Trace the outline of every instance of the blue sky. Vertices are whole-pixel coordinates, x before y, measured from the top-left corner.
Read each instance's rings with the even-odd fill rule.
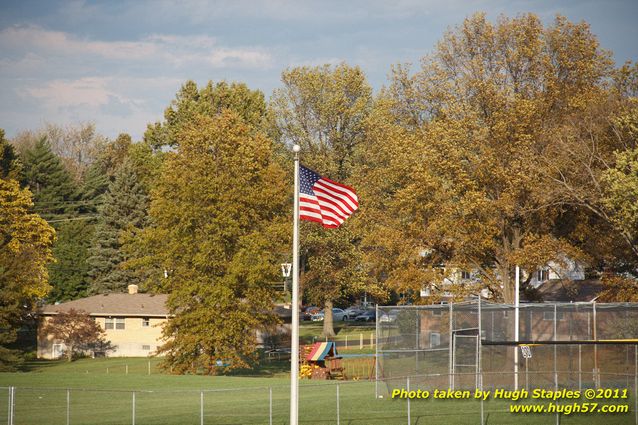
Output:
[[[474,12],[485,11],[492,20],[500,14],[511,16],[524,12],[533,12],[549,23],[558,12],[573,21],[587,20],[603,47],[614,51],[617,63],[638,60],[638,0],[582,1],[502,1],[498,0],[466,1],[397,0],[339,1],[215,1],[187,0],[178,2],[158,0],[115,1],[0,0],[0,125],[11,138],[21,130],[36,130],[46,122],[64,125],[87,121],[95,122],[99,132],[112,138],[121,132],[128,132],[137,140],[141,138],[147,124],[161,119],[163,112],[184,80],[192,79],[201,84],[209,80],[242,81],[268,95],[279,85],[280,72],[287,67],[345,62],[362,66],[375,90],[384,85],[391,65],[401,62],[418,63],[419,58],[431,51],[446,29],[459,23]]]

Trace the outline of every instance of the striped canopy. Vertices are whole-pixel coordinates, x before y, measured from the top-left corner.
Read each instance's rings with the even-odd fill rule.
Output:
[[[318,342],[313,345],[311,352],[307,356],[306,360],[311,361],[319,361],[324,359],[327,355],[333,356],[337,356],[336,346],[334,342]]]

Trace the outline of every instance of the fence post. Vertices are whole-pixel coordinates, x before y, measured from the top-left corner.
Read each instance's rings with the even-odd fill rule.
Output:
[[[360,349],[363,349],[363,335],[364,334],[360,333]]]
[[[449,362],[449,368],[448,372],[449,376],[449,389],[453,389],[453,340],[453,305],[451,301],[449,304],[449,319],[448,317],[449,325],[448,350]]]
[[[412,424],[411,423],[411,410],[409,393],[410,391],[410,379],[408,376],[406,379],[406,389],[408,393],[407,402],[407,411],[408,425]]]
[[[125,374],[128,375],[128,364],[126,364],[125,367]]]
[[[349,348],[348,347],[348,335],[345,335],[345,349]]]
[[[337,421],[337,425],[340,425],[340,388],[338,383],[336,386],[336,403]]]
[[[70,425],[70,389],[67,389],[66,394],[66,424],[69,425]]]
[[[272,387],[269,387],[269,425],[272,425],[272,413],[273,409],[272,400]]]
[[[13,387],[9,387],[9,391],[8,396],[9,394],[8,401],[8,425],[13,425],[13,400],[14,392]]]
[[[485,398],[481,397],[480,403],[481,423],[480,421],[481,425],[484,425],[485,421],[484,420],[484,399]],[[481,393],[483,393],[483,379],[482,370],[479,374],[480,386]]]
[[[204,425],[204,392],[202,391],[200,391],[200,425]]]
[[[148,375],[151,375],[151,363],[149,359],[148,364]]]
[[[379,336],[379,323],[376,319],[378,316],[378,303],[375,306],[375,332],[376,336],[375,355],[375,399],[379,399],[378,387],[378,383],[379,377],[378,373],[379,357],[379,346],[378,342]]]
[[[373,333],[370,333],[370,349],[372,349],[374,345],[374,337]]]
[[[135,425],[136,414],[135,410],[136,404],[136,393],[134,392],[132,392],[132,425]]]

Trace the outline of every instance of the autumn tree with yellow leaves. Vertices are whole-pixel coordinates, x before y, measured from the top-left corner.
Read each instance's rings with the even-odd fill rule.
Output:
[[[418,291],[429,281],[435,294],[444,290],[439,285],[443,265],[478,271],[482,282],[480,286],[465,285],[456,292],[461,296],[485,286],[498,298],[513,302],[513,270],[517,264],[530,271],[566,256],[578,259],[588,259],[578,238],[579,226],[587,223],[587,215],[567,192],[556,189],[561,174],[556,168],[558,140],[566,135],[566,126],[607,100],[614,71],[609,53],[602,50],[586,23],[572,23],[561,17],[545,27],[533,13],[514,18],[500,17],[496,23],[489,22],[483,14],[476,14],[445,34],[432,55],[423,59],[420,70],[412,74],[406,66],[394,67],[391,85],[382,93],[370,122],[376,148],[368,151],[359,180],[370,182],[362,196],[375,201],[368,214],[374,220],[365,242],[372,263],[397,289]],[[560,162],[561,167],[577,166],[582,159]],[[588,142],[581,137],[574,140],[576,147]]]
[[[4,138],[4,132],[0,130],[0,216],[0,330],[0,370],[11,370],[20,360],[19,353],[8,348],[8,345],[15,341],[18,328],[29,313],[31,313],[36,300],[45,296],[49,290],[47,264],[53,261],[51,248],[55,237],[55,231],[39,216],[31,212],[33,205],[31,192],[27,189],[21,188],[15,177],[19,165],[11,147]]]
[[[282,72],[283,87],[274,91],[270,104],[271,117],[275,119],[277,133],[283,146],[301,145],[301,162],[322,175],[345,184],[352,183],[353,172],[361,166],[359,153],[367,148],[366,121],[373,104],[372,90],[360,68],[343,63],[335,66],[299,67]],[[332,308],[336,302],[346,300],[348,296],[359,295],[364,292],[381,293],[376,285],[372,284],[362,264],[363,257],[360,248],[362,228],[357,222],[358,212],[337,229],[325,229],[314,223],[303,223],[301,227],[301,286],[306,299],[324,307],[323,336],[335,336],[332,317]]]

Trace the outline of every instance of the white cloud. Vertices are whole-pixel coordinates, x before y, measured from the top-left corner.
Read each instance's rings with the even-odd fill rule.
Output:
[[[87,77],[72,81],[56,80],[52,81],[40,86],[34,86],[25,88],[22,94],[31,96],[41,100],[48,106],[61,108],[77,106],[99,107],[108,103],[110,97],[115,97],[122,101],[118,95],[107,88],[108,78]]]
[[[264,48],[246,47],[233,48],[219,45],[215,38],[203,35],[183,36],[156,34],[134,41],[107,41],[83,39],[64,32],[48,30],[36,25],[7,27],[0,32],[0,51],[21,53],[25,55],[40,55],[48,58],[71,57],[77,58],[82,56],[95,57],[107,60],[124,60],[133,62],[154,61],[162,60],[177,66],[182,66],[194,63],[207,64],[213,68],[236,67],[256,67],[271,66],[272,56]]]

